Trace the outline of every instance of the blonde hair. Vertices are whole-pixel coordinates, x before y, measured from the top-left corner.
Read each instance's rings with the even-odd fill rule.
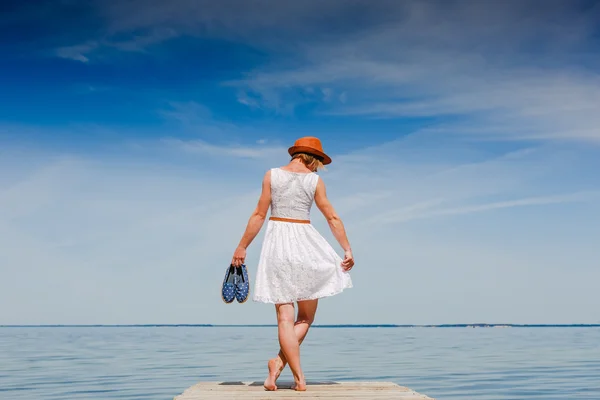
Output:
[[[321,160],[317,157],[311,154],[305,153],[299,152],[301,153],[296,153],[292,156],[292,160],[296,158],[300,159],[304,165],[312,171],[316,171],[321,169],[325,169],[325,168]]]

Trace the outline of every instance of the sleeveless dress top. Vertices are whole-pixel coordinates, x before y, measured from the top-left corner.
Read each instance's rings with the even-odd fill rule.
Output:
[[[325,239],[311,224],[268,220],[257,269],[253,298],[257,302],[279,304],[320,298],[335,295],[352,286],[350,274],[341,267],[342,259]],[[271,171],[271,216],[290,219],[309,220],[317,184],[319,177],[316,173],[300,173],[287,171],[274,167]]]

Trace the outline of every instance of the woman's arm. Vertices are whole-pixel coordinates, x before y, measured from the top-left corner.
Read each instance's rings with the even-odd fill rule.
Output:
[[[255,209],[251,215],[244,233],[234,253],[232,260],[232,265],[239,266],[245,262],[246,250],[259,232],[265,220],[271,201],[271,189],[270,191],[271,176],[270,171],[267,171],[263,179],[262,186],[262,191]]]
[[[352,252],[342,220],[338,215],[327,197],[325,185],[322,179],[319,178],[315,194],[315,203],[326,219],[333,234],[345,252],[345,258],[342,263],[342,267],[347,270],[349,270],[353,267],[354,263]]]

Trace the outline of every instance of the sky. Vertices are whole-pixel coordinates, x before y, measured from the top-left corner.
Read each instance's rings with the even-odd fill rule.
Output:
[[[32,3],[5,0],[0,6],[0,300],[0,324],[275,324],[274,306],[253,302],[224,304],[220,296],[222,277],[257,201],[265,171],[289,162],[287,149],[299,136],[318,136],[334,162],[321,173],[329,197],[344,222],[354,253],[353,288],[320,302],[315,324],[600,323],[600,249],[600,1],[563,0],[483,2],[479,1],[205,1],[112,0],[84,2],[43,0]],[[265,227],[249,247],[246,263],[253,280]],[[312,224],[343,254],[317,207],[313,207]]]

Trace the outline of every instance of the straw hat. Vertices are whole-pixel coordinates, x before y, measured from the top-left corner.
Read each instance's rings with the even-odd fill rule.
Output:
[[[306,153],[314,155],[321,158],[323,164],[325,165],[330,164],[332,160],[328,155],[324,153],[321,142],[318,138],[314,137],[302,137],[295,141],[294,145],[288,149],[288,153],[292,156],[296,153]]]

